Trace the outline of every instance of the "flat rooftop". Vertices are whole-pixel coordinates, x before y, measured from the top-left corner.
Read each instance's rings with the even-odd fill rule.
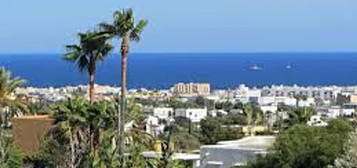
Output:
[[[173,153],[172,158],[175,160],[200,160],[200,154],[190,153]],[[142,155],[146,158],[160,158],[162,154],[161,152],[151,151],[144,151],[146,152],[142,152]],[[131,155],[128,153],[126,153],[126,155]]]
[[[275,141],[275,136],[249,136],[251,137],[246,137],[238,140],[230,141],[221,141],[216,144],[218,145],[205,145],[201,147],[203,148],[213,148],[230,149],[234,149],[253,150],[262,150],[264,151],[271,147]]]

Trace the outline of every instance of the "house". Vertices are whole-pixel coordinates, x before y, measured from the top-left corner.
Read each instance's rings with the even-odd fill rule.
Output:
[[[173,108],[163,107],[160,107],[156,108],[152,108],[152,115],[159,118],[160,119],[165,119],[165,120],[170,118],[174,116],[174,110]]]
[[[145,120],[146,124],[145,129],[146,127],[146,132],[153,135],[158,135],[162,133],[163,133],[165,125],[164,127],[164,125],[159,123],[159,118],[152,116],[147,116],[149,117]]]
[[[277,105],[263,105],[259,107],[261,108],[261,109],[264,114],[266,114],[268,112],[276,113],[278,109]]]
[[[207,117],[207,113],[208,113],[206,108],[201,109],[199,108],[190,108],[186,109],[180,108],[182,109],[176,109],[175,112],[175,117],[182,116],[180,117],[185,117],[189,119],[193,122],[199,122],[203,119]]]

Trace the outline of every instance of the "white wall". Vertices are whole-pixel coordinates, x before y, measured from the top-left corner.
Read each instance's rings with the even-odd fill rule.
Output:
[[[193,122],[198,122],[205,118],[206,116],[207,118],[207,109],[176,109],[175,112],[175,116],[180,116],[188,118]]]
[[[173,116],[173,112],[174,112],[173,108],[165,108],[161,107],[159,108],[153,108],[153,116],[158,117],[160,119],[167,119],[171,116],[169,115]]]

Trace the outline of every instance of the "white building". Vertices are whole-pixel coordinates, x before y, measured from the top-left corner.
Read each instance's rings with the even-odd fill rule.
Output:
[[[318,112],[318,114],[324,117],[331,118],[336,118],[340,116],[353,116],[355,112],[355,109],[351,108],[342,108],[338,106],[332,106],[332,107],[325,109],[320,109]]]
[[[247,87],[244,85],[240,85],[239,88],[234,91],[234,96],[235,100],[244,103],[255,102],[259,102],[258,101],[261,96],[261,90],[259,89],[251,89]]]
[[[278,109],[277,105],[264,105],[259,107],[261,108],[261,109],[264,114],[268,112],[276,113]]]
[[[291,97],[279,96],[278,97],[274,96],[263,96],[265,97],[260,97],[259,102],[259,104],[263,105],[272,104],[284,104],[290,106],[296,106],[296,99]]]
[[[164,127],[164,125],[159,123],[159,119],[156,117],[152,116],[148,116],[148,118],[146,120],[146,132],[153,135],[158,135],[162,133],[163,133],[165,125]]]
[[[202,109],[193,109],[189,108],[191,109],[176,109],[175,112],[175,116],[178,117],[178,116],[185,117],[189,119],[193,122],[199,122],[206,117],[207,117],[207,110],[206,108]]]
[[[171,89],[174,93],[182,95],[209,95],[210,93],[210,84],[208,83],[176,83]]]
[[[270,87],[264,87],[262,91],[262,95],[265,96],[289,96],[291,97],[295,95],[302,95],[313,98],[324,99],[332,99],[336,97],[337,93],[341,92],[342,88],[340,87],[335,86],[319,87],[300,87],[295,85],[293,86],[282,86],[284,85],[276,86],[274,85]]]
[[[318,109],[317,113],[319,113],[317,114],[323,117],[330,118],[336,118],[340,116],[341,116],[343,109],[342,111],[341,107],[337,106],[333,106],[331,107],[327,107]]]
[[[352,109],[347,109],[343,108],[342,110],[341,108],[341,112],[340,115],[347,116],[353,116],[355,113],[355,109],[351,108]]]
[[[168,119],[172,117],[173,117],[174,113],[174,109],[173,108],[163,107],[160,107],[156,108],[152,108],[152,115],[159,118],[160,119]]]

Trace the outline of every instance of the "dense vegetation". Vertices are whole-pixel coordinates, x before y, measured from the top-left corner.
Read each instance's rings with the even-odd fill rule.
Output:
[[[334,163],[337,158],[344,154],[344,146],[353,128],[346,122],[342,120],[336,119],[330,121],[328,127],[313,127],[302,124],[295,125],[283,132],[277,139],[270,153],[265,156],[259,157],[251,162],[247,167],[252,168],[286,168],[284,167],[293,168],[324,168]]]

